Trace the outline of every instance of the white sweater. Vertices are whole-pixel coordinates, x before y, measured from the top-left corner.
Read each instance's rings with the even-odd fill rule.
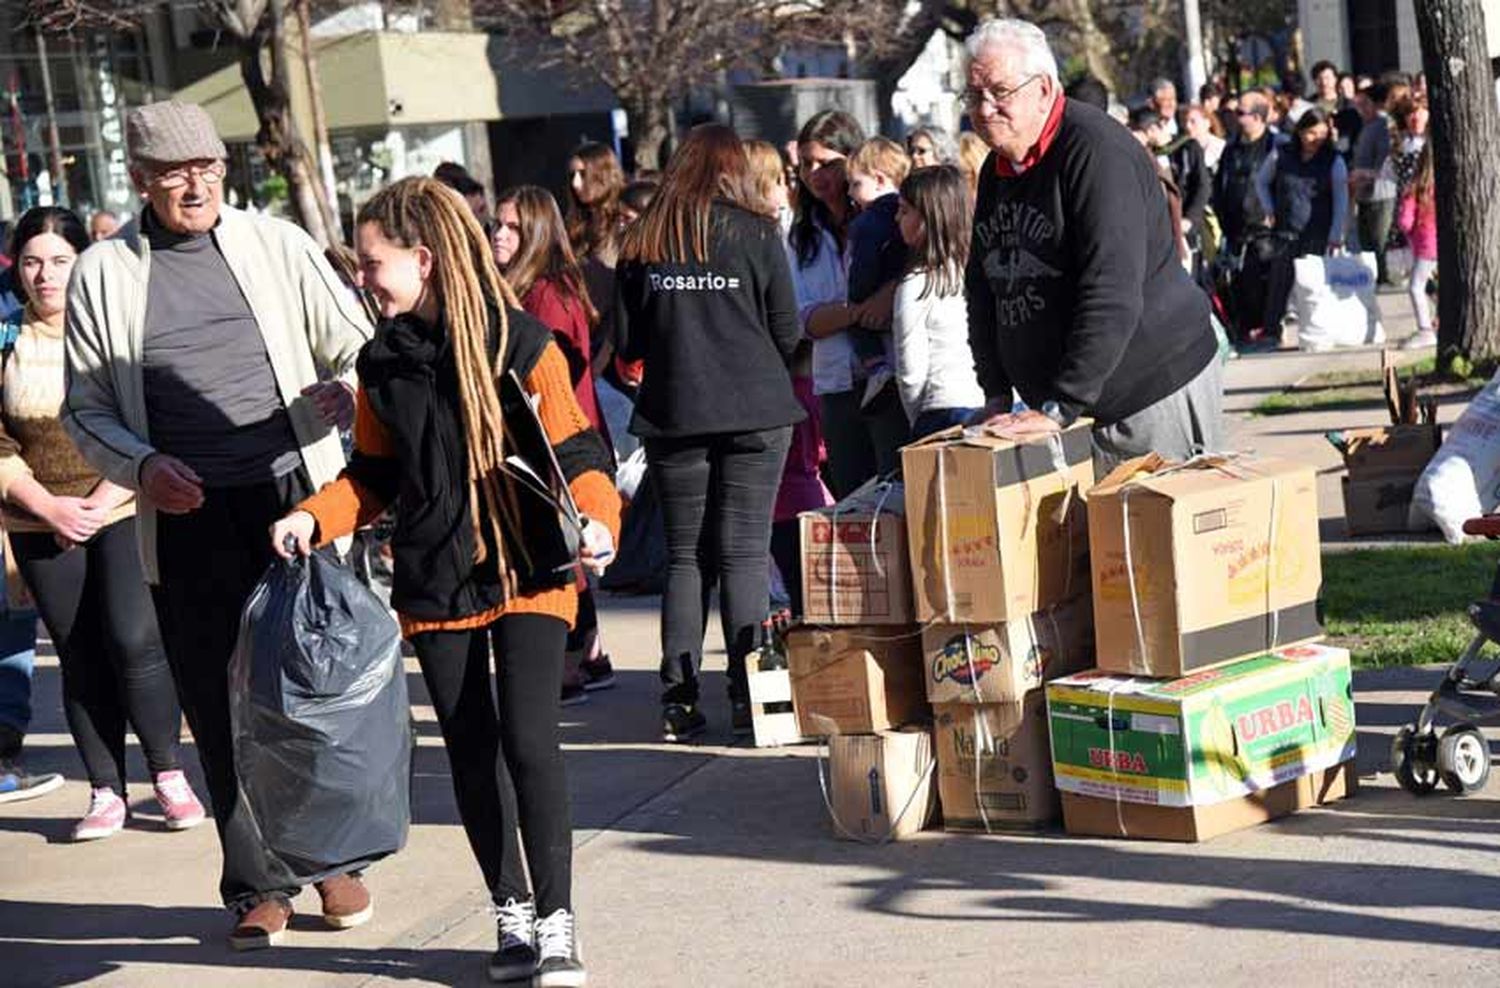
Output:
[[[900,398],[908,419],[913,422],[925,411],[961,408],[978,408],[986,403],[978,382],[968,336],[967,308],[963,292],[941,296],[935,291],[922,298],[929,278],[925,271],[905,275],[896,290],[892,325],[895,348],[895,368]]]

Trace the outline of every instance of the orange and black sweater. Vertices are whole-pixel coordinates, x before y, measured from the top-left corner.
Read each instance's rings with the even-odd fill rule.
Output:
[[[394,503],[392,605],[400,616],[404,634],[481,627],[508,613],[550,614],[572,624],[577,613],[576,566],[559,536],[556,510],[518,484],[508,493],[519,510],[515,523],[505,527],[503,547],[494,545],[487,524],[481,526],[486,542],[485,560],[477,563],[464,434],[453,351],[445,332],[408,314],[383,323],[361,353],[353,456],[339,478],[300,505],[317,519],[316,541],[321,545],[371,522]],[[611,477],[613,461],[600,435],[593,429],[575,397],[567,362],[548,329],[520,310],[507,309],[507,343],[498,388],[508,423],[518,421],[516,402],[530,401],[581,513],[608,528],[618,539],[620,502]],[[545,451],[508,449],[506,454],[519,453],[544,475]],[[496,559],[503,556],[514,580],[508,587],[500,577]],[[498,313],[491,311],[491,348],[498,338]],[[503,383],[512,371],[522,386],[514,394]]]

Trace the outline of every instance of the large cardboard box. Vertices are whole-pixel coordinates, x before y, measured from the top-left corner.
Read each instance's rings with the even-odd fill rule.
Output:
[[[1347,532],[1351,535],[1367,535],[1401,533],[1425,530],[1434,526],[1422,512],[1412,512],[1413,493],[1420,474],[1401,475],[1395,474],[1382,477],[1342,478],[1342,488]]]
[[[1046,687],[1054,773],[1059,790],[1116,801],[1167,806],[1204,806],[1268,790],[1288,781],[1353,759],[1357,745],[1348,651],[1323,645],[1305,644],[1177,680],[1153,680],[1094,671],[1057,680]]]
[[[1345,465],[1351,478],[1360,479],[1398,474],[1415,476],[1420,474],[1441,445],[1441,426],[1432,425],[1397,425],[1374,428],[1345,430],[1342,435]]]
[[[931,625],[922,630],[926,695],[930,703],[1002,703],[1018,701],[1050,680],[1089,668],[1094,665],[1094,639],[1091,601],[1085,596],[1014,621],[979,625]]]
[[[1087,584],[1088,535],[1083,496],[1093,481],[1091,426],[1086,419],[1054,436],[1019,442],[979,430],[957,428],[933,435],[902,449],[911,563],[918,622],[993,622],[1015,620],[1080,595]]]
[[[786,642],[793,701],[801,733],[807,737],[841,734],[869,733],[927,720],[929,711],[924,692],[920,634],[910,626],[895,629],[883,626],[839,628],[817,628],[803,625],[787,631]]]
[[[828,806],[836,836],[868,843],[905,839],[925,828],[932,814],[935,794],[932,783],[935,766],[931,736],[925,729],[860,735],[837,735],[829,738]]]
[[[1316,605],[1321,579],[1316,473],[1311,467],[1282,460],[1248,457],[1206,458],[1176,465],[1154,454],[1122,464],[1090,492],[1088,507],[1098,663],[1101,669],[1162,678],[1173,677],[1322,636]]]
[[[799,516],[804,619],[819,624],[909,624],[913,619],[911,575],[909,570],[904,490],[902,484],[873,480],[832,507],[806,512]]]
[[[980,705],[957,703],[934,707],[940,797],[946,829],[990,832],[998,830],[1037,829],[1055,822],[1058,812],[1058,794],[1053,784],[1047,738],[1046,699],[1039,689],[1019,701]]]
[[[1065,830],[1076,835],[1191,842],[1204,841],[1223,834],[1253,826],[1311,807],[1327,804],[1357,793],[1357,777],[1353,760],[1293,779],[1264,791],[1205,806],[1173,807],[1124,802],[1066,792],[1061,795]]]

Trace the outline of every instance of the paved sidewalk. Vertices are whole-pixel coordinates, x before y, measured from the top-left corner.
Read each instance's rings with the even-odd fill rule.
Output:
[[[811,747],[762,752],[728,745],[720,673],[712,674],[707,702],[714,729],[706,745],[680,749],[658,743],[655,600],[610,600],[603,609],[606,638],[620,670],[619,687],[564,713],[576,827],[576,893],[592,984],[611,988],[808,986],[991,986],[1028,978],[1051,985],[1201,983],[1229,986],[1433,983],[1471,985],[1500,983],[1495,910],[1500,901],[1500,782],[1470,799],[1407,797],[1382,769],[1390,734],[1409,719],[1437,675],[1431,670],[1391,670],[1357,675],[1362,792],[1357,798],[1198,846],[1074,839],[1061,835],[986,837],[929,833],[910,843],[873,848],[832,839],[824,816]],[[414,825],[407,849],[369,872],[377,916],[366,928],[325,933],[314,916],[299,916],[284,948],[239,956],[224,945],[227,917],[216,905],[217,849],[209,827],[179,835],[161,832],[144,783],[133,785],[138,821],[118,837],[88,846],[63,843],[88,796],[60,712],[56,662],[44,659],[37,673],[39,722],[29,744],[33,768],[65,771],[74,780],[57,795],[0,808],[0,983],[7,986],[212,984],[226,986],[480,985],[493,934],[478,876],[456,817],[444,755],[418,676],[411,677],[421,736],[414,783]],[[1325,539],[1341,536],[1336,454],[1320,436],[1325,429],[1381,424],[1379,411],[1236,420],[1237,444],[1315,462],[1321,468]],[[1379,361],[1376,352],[1314,356],[1287,353],[1241,359],[1227,370],[1230,407],[1241,409],[1318,371]],[[1384,296],[1393,337],[1403,335],[1401,296]],[[308,892],[296,904],[315,913],[316,897]],[[146,777],[133,748],[134,779]]]

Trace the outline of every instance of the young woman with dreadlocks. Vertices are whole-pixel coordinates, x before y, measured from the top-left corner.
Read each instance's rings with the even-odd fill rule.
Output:
[[[485,234],[457,194],[429,178],[408,178],[375,195],[358,213],[357,245],[365,285],[380,306],[380,330],[360,355],[354,453],[343,475],[272,527],[276,551],[308,553],[395,506],[393,605],[417,654],[447,747],[461,819],[496,906],[499,948],[490,960],[490,977],[553,986],[584,985],[571,902],[571,825],[557,726],[565,639],[577,613],[576,560],[598,571],[611,553],[620,517],[608,450],[577,404],[566,359],[545,327],[526,314],[498,272]],[[548,524],[556,532],[556,511],[518,482],[507,458],[518,452],[526,401],[537,414],[581,513],[588,518],[577,560],[557,539],[542,538]],[[490,685],[490,647],[495,657],[498,703]],[[512,371],[522,389],[506,384]]]

